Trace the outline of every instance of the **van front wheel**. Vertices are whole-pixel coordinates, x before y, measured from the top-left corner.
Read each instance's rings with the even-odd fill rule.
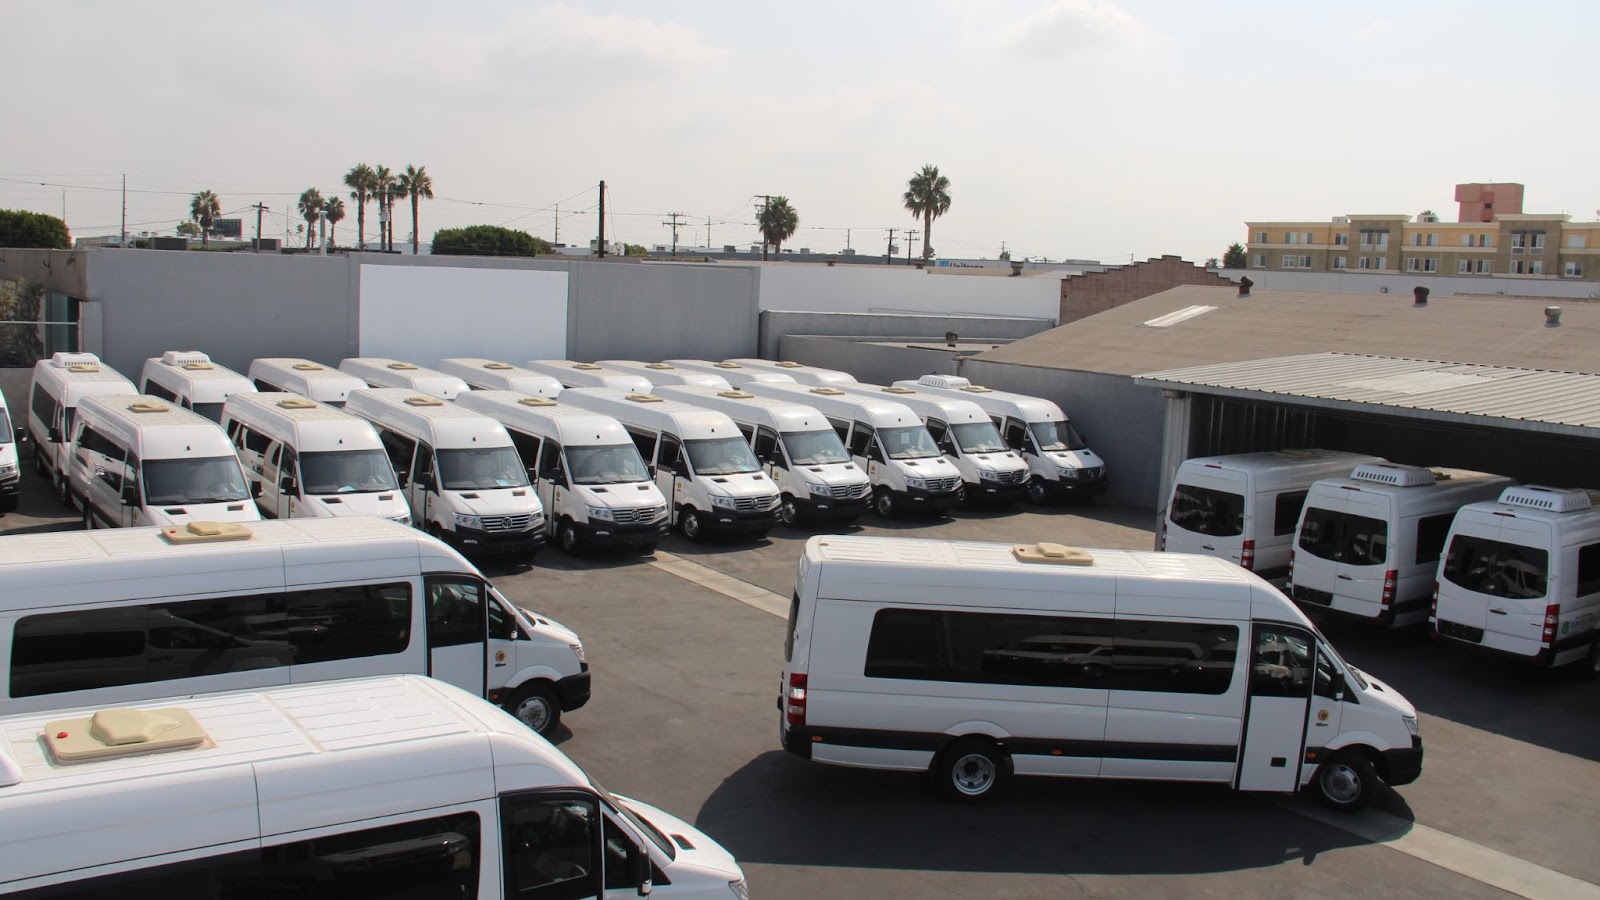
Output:
[[[527,684],[514,695],[508,707],[510,713],[529,728],[542,735],[547,735],[553,731],[559,723],[561,714],[561,706],[553,689],[545,683]]]
[[[875,498],[875,508],[879,515],[886,519],[895,518],[899,513],[898,507],[892,495],[886,488],[877,492]]]
[[[981,739],[965,739],[954,742],[936,758],[931,771],[938,791],[947,798],[961,802],[977,802],[992,795],[1007,775],[1006,761],[1001,751],[993,742]]]
[[[1371,801],[1376,785],[1376,775],[1370,762],[1358,753],[1338,753],[1330,760],[1320,766],[1315,777],[1315,785],[1318,798],[1324,805],[1342,812],[1355,812],[1365,807]]]
[[[680,524],[684,535],[689,541],[698,543],[705,540],[705,526],[698,511],[691,508],[685,508],[680,515]]]
[[[563,520],[558,524],[558,541],[563,552],[570,556],[577,556],[581,548],[579,538],[576,530],[571,522]]]
[[[784,494],[780,504],[780,518],[784,525],[791,528],[797,527],[800,523],[800,513],[797,503],[792,495]]]
[[[1025,488],[1028,499],[1036,505],[1045,505],[1047,501],[1047,494],[1043,479],[1036,475],[1029,478]]]

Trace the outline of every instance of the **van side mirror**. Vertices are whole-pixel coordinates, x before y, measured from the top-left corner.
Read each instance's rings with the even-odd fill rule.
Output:
[[[424,491],[434,491],[436,486],[435,480],[432,474],[422,474],[417,477],[416,482],[417,487]]]
[[[637,847],[631,857],[634,867],[634,879],[638,885],[637,894],[642,897],[650,895],[653,889],[653,866],[648,852],[641,847]]]
[[[129,481],[123,484],[120,496],[120,503],[124,506],[139,506],[139,500],[137,482]]]
[[[52,425],[47,428],[47,435],[49,442],[57,444],[62,443],[61,431],[56,427]]]

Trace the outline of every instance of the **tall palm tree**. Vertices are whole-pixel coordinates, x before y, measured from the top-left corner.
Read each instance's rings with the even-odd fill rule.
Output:
[[[307,223],[306,238],[306,250],[311,249],[313,239],[315,235],[315,224],[318,218],[318,214],[325,202],[322,194],[317,188],[311,187],[302,192],[298,201],[298,210]]]
[[[358,204],[358,246],[365,250],[365,206],[372,196],[371,190],[375,177],[374,169],[367,164],[361,163],[352,167],[344,176],[344,185],[352,189],[349,198]]]
[[[203,248],[208,248],[209,240],[209,233],[213,226],[215,221],[221,214],[219,197],[212,191],[208,189],[194,194],[192,198],[190,211],[191,219],[200,227],[202,238]]]
[[[908,188],[903,197],[904,208],[915,217],[923,218],[923,259],[925,266],[931,257],[931,222],[949,211],[951,203],[949,179],[941,175],[937,167],[932,165],[926,165],[908,181]]]
[[[380,250],[391,250],[393,230],[392,211],[393,201],[399,197],[398,190],[399,185],[396,175],[386,166],[376,166],[374,170],[371,192],[380,204],[382,222],[380,224]]]
[[[398,181],[402,195],[410,197],[413,227],[412,232],[413,255],[418,254],[418,208],[420,199],[432,199],[434,195],[431,179],[424,167],[416,167],[408,164]]]
[[[781,244],[795,233],[800,222],[796,211],[785,196],[773,196],[758,216],[758,226],[766,242],[773,244],[773,252],[775,259],[781,251]]]
[[[336,224],[345,217],[345,205],[343,199],[336,194],[327,198],[323,206],[329,226],[329,238],[330,244],[336,244]]]

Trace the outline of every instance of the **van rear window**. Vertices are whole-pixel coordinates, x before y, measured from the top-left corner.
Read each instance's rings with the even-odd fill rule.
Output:
[[[1444,578],[1453,584],[1474,592],[1516,599],[1536,599],[1547,594],[1548,567],[1548,552],[1544,549],[1509,543],[1458,533],[1451,541],[1443,567]]]
[[[1387,521],[1311,506],[1305,508],[1297,547],[1312,555],[1329,561],[1361,566],[1379,565],[1387,561]]]
[[[1243,533],[1244,497],[1239,494],[1179,483],[1175,487],[1169,517],[1174,525],[1195,533],[1214,536],[1237,536]]]

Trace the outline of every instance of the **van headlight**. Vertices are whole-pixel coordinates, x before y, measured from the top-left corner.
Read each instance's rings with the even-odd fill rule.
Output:
[[[985,481],[995,481],[999,479],[1000,475],[998,471],[986,469],[979,469],[978,472],[979,479]]]
[[[1402,716],[1402,720],[1407,730],[1412,737],[1417,737],[1419,734],[1419,723],[1417,717],[1411,716]]]
[[[402,525],[409,526],[411,523],[411,518],[409,514],[403,514],[392,517],[391,520]]]
[[[593,520],[614,521],[614,515],[610,508],[601,506],[587,506],[586,511],[589,518]]]
[[[0,479],[12,477],[18,474],[19,468],[17,464],[0,464]]]
[[[481,529],[481,518],[475,515],[458,514],[454,515],[454,520],[457,527]]]
[[[736,508],[736,500],[732,497],[714,495],[710,497],[713,507],[732,510]]]
[[[830,485],[823,483],[808,483],[808,489],[811,494],[817,496],[832,497],[832,489]]]
[[[744,879],[731,880],[728,884],[733,896],[739,900],[749,900],[749,894],[747,884]]]
[[[587,664],[586,654],[582,643],[570,643],[569,647],[578,659],[580,663]]]
[[[927,480],[922,478],[905,477],[906,487],[914,489],[927,489]]]
[[[1080,469],[1069,467],[1058,467],[1058,478],[1064,480],[1074,480],[1079,477]]]

